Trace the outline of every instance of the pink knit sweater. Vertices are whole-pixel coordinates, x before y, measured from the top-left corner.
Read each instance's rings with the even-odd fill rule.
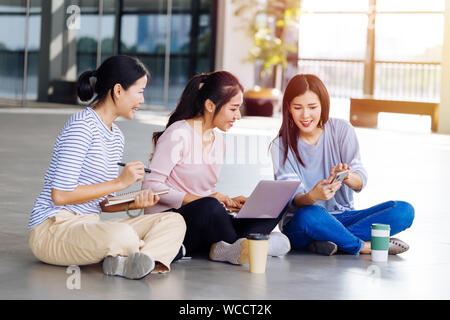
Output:
[[[160,201],[154,206],[145,209],[145,214],[160,212],[173,208],[178,208],[182,206],[182,201],[187,193],[199,196],[207,196],[215,192],[215,188],[224,159],[225,153],[225,142],[222,135],[214,131],[214,142],[209,152],[203,148],[202,138],[186,120],[180,120],[170,125],[160,137],[157,143],[153,154],[149,162],[149,168],[153,171],[145,176],[142,185],[142,189],[150,189],[156,191],[164,189],[170,189],[169,194],[160,196]],[[194,125],[201,125],[201,121]]]

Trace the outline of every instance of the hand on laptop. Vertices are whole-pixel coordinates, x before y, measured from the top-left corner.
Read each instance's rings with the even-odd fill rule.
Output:
[[[233,204],[230,206],[226,206],[226,209],[230,212],[234,212],[232,213],[239,212],[242,207],[247,200],[249,198],[247,198],[243,196],[237,196],[239,197],[232,198]]]
[[[234,202],[236,206],[235,207],[239,209],[241,209],[244,204],[247,200],[248,198],[244,196],[240,196],[236,197],[232,198],[232,199]]]
[[[246,201],[247,201],[247,198],[243,196],[239,196],[237,197],[231,198],[218,192],[215,193],[210,195],[210,196],[215,198],[223,204],[226,209],[231,211],[234,212],[238,212]]]
[[[218,192],[216,192],[212,194],[209,196],[215,198],[224,205],[225,208],[230,207],[235,207],[236,205],[232,199],[228,196],[225,195]]]

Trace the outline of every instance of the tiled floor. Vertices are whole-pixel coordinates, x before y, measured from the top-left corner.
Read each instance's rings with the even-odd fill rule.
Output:
[[[42,264],[35,259],[27,245],[27,223],[34,200],[40,191],[56,136],[72,110],[13,110],[0,108],[0,202],[2,206],[0,217],[0,299],[450,299],[450,241],[448,229],[450,225],[447,188],[450,177],[450,136],[431,134],[357,128],[363,160],[369,172],[369,182],[366,189],[356,196],[356,208],[363,208],[391,199],[405,200],[413,204],[417,213],[412,227],[398,236],[410,244],[411,249],[402,255],[391,257],[387,263],[375,264],[370,261],[370,256],[353,256],[340,254],[330,257],[318,256],[303,252],[292,252],[281,258],[269,258],[266,275],[256,275],[248,273],[248,265],[238,266],[213,262],[202,258],[176,262],[170,274],[149,276],[143,280],[133,281],[102,275],[100,264],[80,268],[80,289],[71,289],[71,269]],[[234,151],[223,168],[217,190],[228,195],[248,195],[260,179],[272,179],[272,169],[266,147],[276,133],[279,125],[279,119],[244,119],[226,136]],[[146,162],[151,150],[151,133],[165,123],[164,113],[143,112],[133,121],[118,121],[127,141],[124,156],[125,161],[137,159]],[[120,212],[109,217],[125,215]]]

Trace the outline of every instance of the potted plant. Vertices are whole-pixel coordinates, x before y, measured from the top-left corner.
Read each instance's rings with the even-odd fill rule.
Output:
[[[290,43],[286,38],[287,32],[292,29],[297,30],[298,21],[300,14],[300,0],[232,0],[238,6],[235,11],[235,15],[241,17],[248,22],[245,26],[253,42],[249,54],[247,61],[254,63],[255,67],[255,82],[257,85],[252,89],[245,92],[244,97],[246,108],[245,115],[268,116],[272,116],[275,108],[279,103],[281,96],[281,91],[275,86],[281,76],[281,71],[286,69],[287,65],[287,57],[289,53],[297,53],[296,41]]]

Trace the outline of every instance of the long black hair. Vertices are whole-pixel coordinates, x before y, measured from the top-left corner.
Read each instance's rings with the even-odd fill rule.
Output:
[[[237,78],[229,72],[225,71],[218,71],[206,74],[198,74],[191,78],[184,89],[176,108],[170,115],[167,125],[163,131],[153,133],[153,142],[155,146],[159,138],[168,127],[176,121],[189,119],[204,115],[204,107],[207,99],[211,100],[216,106],[214,116],[218,114],[223,105],[229,102],[239,91],[244,92],[244,89]]]
[[[78,82],[77,92],[81,101],[90,101],[96,93],[95,99],[91,103],[91,105],[95,105],[105,100],[109,91],[112,99],[115,103],[113,88],[116,84],[119,84],[126,90],[140,78],[144,76],[150,76],[149,72],[142,62],[138,58],[125,55],[116,55],[108,58],[101,64],[97,70],[84,71],[79,77]],[[96,78],[95,85],[92,85],[90,80],[92,77]]]

